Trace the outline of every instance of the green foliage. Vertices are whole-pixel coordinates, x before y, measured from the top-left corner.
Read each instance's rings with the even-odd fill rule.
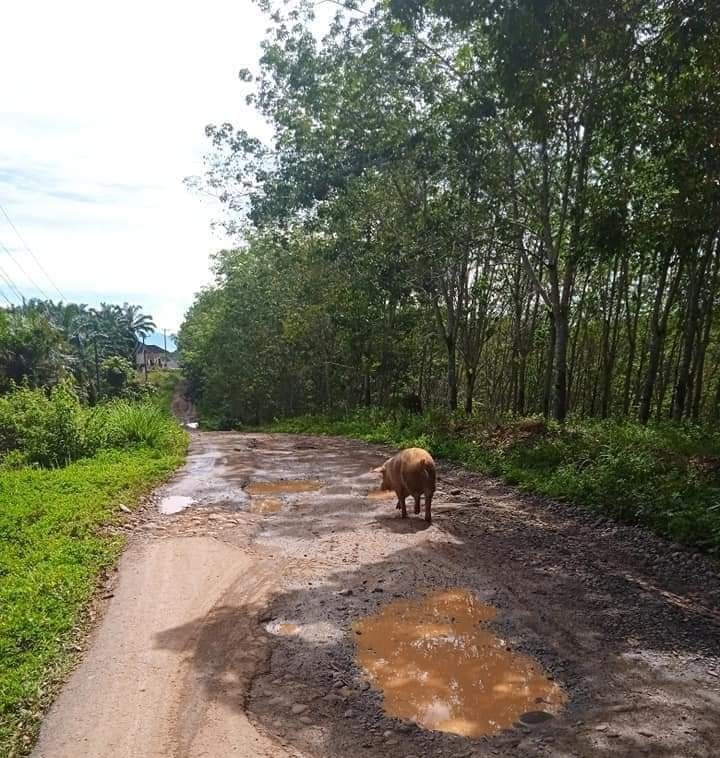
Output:
[[[118,448],[144,446],[162,449],[172,449],[178,446],[184,438],[184,434],[178,425],[169,419],[167,411],[155,403],[149,402],[138,403],[125,400],[118,400],[104,406],[98,413],[101,419],[103,447]]]
[[[110,397],[118,397],[125,394],[135,378],[135,371],[132,364],[127,359],[120,356],[111,356],[104,359],[100,365],[100,371],[104,394]]]
[[[166,409],[151,401],[133,401],[117,399],[89,409],[83,406],[69,381],[64,381],[49,391],[20,387],[0,397],[0,462],[6,468],[16,468],[21,462],[47,467],[58,467],[80,458],[93,455],[102,449],[127,448],[140,445],[168,451],[175,450],[183,445],[184,434],[170,417]]]
[[[201,412],[218,426],[372,405],[391,407],[408,391],[422,396],[423,407],[480,408],[482,412],[600,417],[717,421],[720,416],[720,346],[717,315],[720,311],[720,173],[716,135],[720,114],[720,16],[704,2],[628,3],[624,0],[517,1],[403,0],[369,3],[361,14],[341,10],[323,39],[315,38],[310,4],[289,0],[272,14],[258,69],[249,98],[275,131],[267,145],[227,123],[211,127],[205,184],[224,204],[229,232],[242,232],[245,248],[218,255],[215,286],[199,295],[181,331],[180,353]]]
[[[172,400],[179,383],[183,380],[182,374],[178,370],[160,369],[148,373],[148,388],[146,391],[150,400],[160,409],[167,414],[171,413]],[[142,381],[139,386],[143,388],[146,386]]]
[[[116,518],[118,503],[130,504],[169,474],[182,460],[184,448],[182,443],[167,448],[135,447],[129,449],[103,451],[95,457],[70,464],[65,468],[48,470],[28,468],[17,470],[0,469],[0,704],[0,755],[17,756],[28,753],[41,715],[72,662],[71,636],[96,586],[97,576],[114,562],[122,543],[118,537],[102,531],[102,527]]]
[[[661,535],[716,555],[720,554],[720,434],[695,427],[661,426],[646,427],[629,422],[573,420],[563,427],[535,419],[496,421],[440,416],[412,416],[371,409],[340,417],[307,416],[273,423],[272,431],[341,435],[402,448],[416,445],[427,448],[433,455],[500,476],[528,491],[572,502],[626,523],[644,525]]]
[[[26,381],[35,386],[54,383],[62,373],[62,333],[43,315],[33,312],[26,314],[14,311],[8,313],[0,311],[0,392],[6,391],[13,383]]]
[[[140,341],[155,330],[152,318],[135,305],[101,304],[100,308],[90,308],[81,304],[32,300],[0,313],[0,392],[6,391],[14,384],[25,383],[32,387],[52,386],[68,375],[74,378],[83,396],[94,402],[104,396],[137,396],[141,392],[132,381],[130,375]]]
[[[70,384],[64,381],[48,393],[26,387],[18,388],[0,397],[0,461],[11,452],[11,464],[16,465],[20,455],[28,462],[48,467],[62,465],[85,455],[89,452],[84,431],[86,414]]]

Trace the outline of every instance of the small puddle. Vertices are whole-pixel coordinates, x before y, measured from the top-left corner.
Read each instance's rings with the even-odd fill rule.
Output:
[[[158,506],[159,511],[163,514],[168,515],[180,512],[190,506],[195,502],[194,498],[187,496],[171,495],[163,498],[160,502]]]
[[[394,491],[388,490],[375,490],[368,493],[366,497],[370,499],[377,500],[394,499],[397,497]]]
[[[539,664],[526,655],[509,651],[504,641],[496,636],[483,624],[496,616],[494,608],[480,603],[472,593],[464,590],[447,590],[433,593],[422,599],[389,603],[378,612],[354,624],[358,660],[373,684],[384,693],[384,710],[391,716],[413,721],[424,728],[472,737],[492,734],[509,727],[522,717],[549,718],[556,714],[567,700],[562,690],[545,676]]]
[[[266,625],[266,630],[272,634],[282,636],[293,636],[299,634],[300,628],[296,624],[284,622],[272,622]]]
[[[324,486],[324,482],[313,480],[282,480],[284,481],[263,482],[259,481],[250,483],[245,487],[245,491],[251,496],[258,495],[266,495],[289,494],[319,490]]]
[[[249,508],[250,512],[257,514],[269,514],[278,512],[282,506],[282,502],[280,498],[272,497],[256,497],[251,499]]]

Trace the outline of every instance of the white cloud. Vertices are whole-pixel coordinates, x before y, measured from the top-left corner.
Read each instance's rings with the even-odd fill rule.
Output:
[[[184,188],[182,178],[202,171],[201,157],[207,146],[204,130],[206,123],[230,121],[264,137],[269,129],[244,102],[245,88],[236,77],[240,67],[255,70],[267,21],[250,0],[206,0],[197,2],[130,0],[116,5],[80,0],[34,2],[30,0],[4,5],[0,59],[0,200],[50,275],[66,295],[89,302],[126,299],[146,305],[160,326],[176,329],[195,291],[210,279],[207,255],[228,243],[211,232],[209,223],[218,211]],[[41,285],[45,282],[1,216],[0,237]],[[25,293],[35,294],[29,282],[0,249],[0,261]]]

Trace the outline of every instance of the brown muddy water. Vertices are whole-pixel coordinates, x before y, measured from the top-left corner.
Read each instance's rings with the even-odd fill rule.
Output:
[[[252,496],[259,495],[273,495],[292,494],[318,490],[325,486],[323,482],[315,480],[282,480],[269,482],[258,481],[250,483],[244,488],[247,493]]]
[[[275,497],[253,497],[250,503],[249,508],[250,512],[257,514],[269,514],[276,513],[282,508],[282,499]]]
[[[358,664],[364,669],[372,684],[383,692],[385,711],[391,716],[413,721],[424,728],[472,737],[492,734],[510,726],[525,715],[527,720],[541,720],[557,713],[568,699],[561,689],[546,677],[538,663],[526,655],[513,652],[485,624],[496,616],[495,609],[479,602],[471,592],[461,589],[434,592],[422,599],[389,603],[378,612],[355,623]]]
[[[396,499],[397,497],[396,492],[389,490],[373,490],[368,493],[367,496],[370,499],[375,500]]]
[[[287,622],[281,622],[275,621],[270,623],[266,626],[266,630],[273,635],[284,636],[293,636],[298,634],[300,630],[299,626],[295,624]]]

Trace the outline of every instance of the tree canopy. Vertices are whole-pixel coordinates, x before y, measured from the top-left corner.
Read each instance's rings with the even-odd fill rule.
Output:
[[[104,392],[112,392],[134,366],[136,350],[143,338],[154,332],[155,326],[151,316],[145,314],[140,306],[127,304],[120,305],[103,303],[99,308],[90,308],[84,304],[56,302],[33,299],[21,305],[0,311],[0,392],[8,389],[11,383],[25,383],[32,387],[54,386],[64,375],[72,376],[89,400],[93,402]]]
[[[184,364],[201,402],[225,423],[360,404],[389,405],[412,393],[426,406],[551,415],[562,422],[569,412],[603,417],[633,414],[640,420],[716,418],[720,412],[720,362],[716,317],[720,219],[720,10],[705,0],[516,0],[392,0],[388,3],[343,4],[322,40],[314,34],[312,3],[265,6],[271,18],[257,77],[241,72],[250,100],[275,129],[269,145],[229,123],[207,127],[211,149],[202,183],[224,202],[226,228],[244,239],[239,248],[218,254],[215,285],[199,295],[178,336]]]

